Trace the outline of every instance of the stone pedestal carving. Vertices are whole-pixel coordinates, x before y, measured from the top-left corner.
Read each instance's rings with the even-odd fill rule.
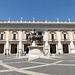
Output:
[[[31,46],[28,46],[29,50],[29,60],[31,60],[35,58],[37,58],[41,56],[43,56],[43,46],[39,46],[35,45],[35,41],[34,40]]]

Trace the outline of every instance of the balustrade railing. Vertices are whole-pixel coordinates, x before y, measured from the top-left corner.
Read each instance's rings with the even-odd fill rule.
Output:
[[[30,20],[21,20],[23,21],[19,20],[0,20],[0,23],[75,23],[75,21],[69,21],[71,22],[67,21],[53,21],[49,20],[45,21],[46,20],[34,20],[36,21]]]

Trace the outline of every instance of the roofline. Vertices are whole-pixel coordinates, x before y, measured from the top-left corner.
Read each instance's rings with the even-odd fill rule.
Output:
[[[75,21],[56,21],[44,20],[0,20],[0,24],[15,24],[13,23],[18,24],[75,24]]]

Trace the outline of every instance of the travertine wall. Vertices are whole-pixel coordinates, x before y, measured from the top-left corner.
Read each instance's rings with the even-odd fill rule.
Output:
[[[6,40],[6,29],[4,32],[4,40]]]
[[[69,31],[67,31],[67,40],[71,40],[69,38]]]
[[[25,40],[25,31],[23,31],[23,40]]]
[[[19,31],[17,31],[17,40],[19,40]]]
[[[73,36],[73,40],[75,40],[74,33],[74,31],[72,32]]]
[[[61,40],[63,40],[63,35],[62,37],[63,31],[61,31]]]
[[[69,34],[70,36],[70,31],[67,31],[67,40],[70,40]],[[22,36],[22,40],[25,40],[25,31],[23,31],[22,34],[23,38]],[[11,41],[12,39],[12,35],[13,33],[12,32],[14,31],[10,30],[10,37],[9,35],[10,39]],[[62,30],[60,31],[61,35],[61,40],[63,40],[63,31]],[[4,40],[6,40],[6,32],[8,31],[4,30]],[[50,38],[50,29],[48,32],[48,40],[52,40]],[[19,29],[17,32],[17,40],[19,40]],[[55,31],[55,40],[57,40],[57,31]],[[73,36],[73,40],[75,40],[75,38],[74,31],[72,31]]]
[[[10,32],[10,40],[12,40],[12,29]]]
[[[50,31],[48,31],[48,40],[50,40]]]
[[[57,40],[57,31],[55,31],[55,40]]]

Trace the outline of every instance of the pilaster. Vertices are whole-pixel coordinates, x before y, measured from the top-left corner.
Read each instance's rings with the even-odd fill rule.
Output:
[[[73,40],[73,34],[71,29],[69,33],[70,41],[70,52],[71,54],[75,53]]]
[[[63,54],[61,41],[61,34],[60,29],[58,32],[57,30],[57,34],[58,44],[58,52],[59,54]]]
[[[48,55],[50,54],[48,42],[48,31],[46,29],[44,37],[45,45],[45,54]]]
[[[6,51],[7,54],[10,53],[9,46],[9,39],[10,33],[8,29],[6,32],[6,42],[4,54]]]
[[[23,51],[22,50],[22,30],[20,30],[19,33],[19,50]]]

